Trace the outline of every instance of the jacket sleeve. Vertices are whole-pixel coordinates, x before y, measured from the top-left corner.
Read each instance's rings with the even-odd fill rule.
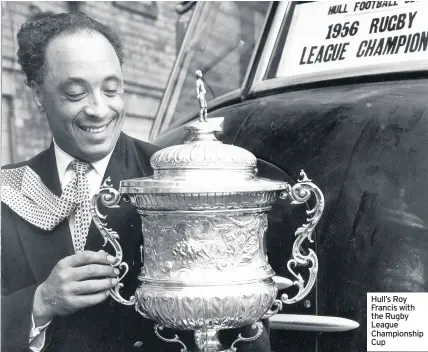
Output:
[[[29,351],[29,341],[31,326],[31,318],[34,296],[37,285],[33,285],[19,290],[15,292],[9,292],[7,286],[2,276],[1,318],[1,335],[2,351]]]
[[[1,269],[1,339],[2,351],[29,351],[29,342],[34,294],[37,287],[36,281],[32,278],[29,278],[24,272],[20,272],[19,269],[22,258],[16,258],[22,254],[16,230],[16,225],[10,210],[2,201],[1,206],[1,248],[2,252]],[[22,284],[16,284],[16,282],[22,282]]]
[[[1,339],[2,351],[30,351],[30,334],[32,326],[32,318],[33,302],[36,289],[38,285],[31,272],[28,267],[28,263],[21,246],[17,230],[14,213],[3,203],[1,203],[1,248],[2,252],[1,269]]]

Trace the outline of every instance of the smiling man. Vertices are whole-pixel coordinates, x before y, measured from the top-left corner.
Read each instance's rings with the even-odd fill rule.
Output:
[[[39,109],[45,112],[51,129],[58,147],[67,152],[74,157],[90,162],[96,162],[108,156],[115,146],[120,134],[123,123],[123,117],[124,103],[123,98],[124,92],[120,54],[121,47],[117,48],[119,55],[104,35],[98,32],[79,31],[75,33],[61,34],[52,39],[45,49],[46,65],[46,72],[41,83],[31,80],[30,84],[33,91],[35,102]],[[26,59],[22,58],[21,63]]]
[[[49,16],[24,24],[18,34],[18,58],[26,77],[26,84],[31,88],[37,108],[45,114],[53,135],[53,141],[49,148],[28,161],[5,167],[2,171],[2,298],[2,351],[30,350],[35,351],[131,351],[135,342],[142,338],[150,351],[155,345],[150,343],[152,332],[151,323],[138,316],[132,307],[124,307],[108,299],[108,290],[116,285],[118,273],[111,265],[112,258],[102,251],[102,237],[91,221],[89,201],[109,175],[115,188],[122,179],[146,176],[151,173],[149,161],[156,148],[150,144],[130,138],[121,132],[124,118],[124,90],[122,73],[123,51],[121,40],[113,30],[80,13]],[[142,240],[138,216],[130,207],[109,213],[109,221],[124,237],[121,242],[125,260],[131,269],[128,275],[135,280],[141,265],[140,245]],[[130,281],[126,286],[135,289]]]
[[[152,145],[129,137],[121,132],[124,118],[124,84],[122,74],[123,50],[121,42],[114,30],[81,13],[52,15],[24,24],[18,33],[18,57],[38,109],[46,115],[53,137],[52,146],[26,162],[6,166],[2,171],[2,213],[1,309],[2,351],[74,351],[78,352],[135,351],[136,347],[147,352],[180,350],[158,339],[153,332],[153,323],[139,316],[133,307],[122,306],[109,298],[109,289],[117,285],[118,271],[111,266],[113,258],[101,249],[104,241],[90,218],[90,200],[108,176],[116,189],[121,180],[151,175],[150,157],[158,149]],[[136,290],[137,276],[141,268],[141,252],[142,240],[140,218],[130,204],[125,204],[119,209],[102,209],[108,216],[109,225],[122,236],[120,241],[125,261],[131,269],[125,278],[125,297]],[[237,351],[270,351],[267,333],[265,333],[253,343],[241,344]],[[225,345],[234,340],[239,332],[251,336],[251,326],[224,334]],[[190,346],[189,337],[183,336]]]

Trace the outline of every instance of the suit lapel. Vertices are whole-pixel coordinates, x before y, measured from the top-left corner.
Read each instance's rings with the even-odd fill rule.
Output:
[[[56,228],[51,231],[46,231],[36,227],[25,221],[17,217],[17,230],[30,267],[37,282],[40,282],[45,280],[57,262],[63,258],[70,255],[74,252],[69,226],[67,220],[62,221]],[[58,175],[53,144],[49,148],[33,158],[29,160],[27,165],[33,169],[40,177],[45,185],[57,196],[61,196],[61,187]]]
[[[143,176],[141,162],[131,139],[122,133],[113,152],[103,177],[103,184],[107,178],[110,178],[111,186],[118,191],[120,185],[120,181],[131,178],[139,177]],[[118,232],[122,241],[126,231],[127,220],[131,215],[136,215],[136,211],[130,203],[121,203],[119,208],[109,208],[99,205],[101,213],[107,216],[108,227],[112,228]],[[92,221],[86,244],[85,249],[96,251],[101,250],[104,242],[99,231]]]
[[[28,161],[28,166],[32,168],[40,177],[43,182],[55,195],[60,196],[62,192],[56,162],[54,147],[53,143],[51,143],[50,147],[38,155]]]
[[[120,181],[125,177],[121,168],[118,161],[118,149],[119,145],[117,145],[112,154],[106,169],[103,179],[102,184],[104,184],[105,180],[110,177],[112,187],[117,190],[119,186]],[[85,248],[87,250],[97,251],[101,249],[107,250],[103,247],[104,241],[99,231],[96,227],[93,221],[92,222],[89,231]],[[101,206],[101,201],[98,204],[100,210],[102,214],[107,216],[108,227],[113,228],[117,225],[118,213],[123,214],[121,206],[121,210],[108,208]]]

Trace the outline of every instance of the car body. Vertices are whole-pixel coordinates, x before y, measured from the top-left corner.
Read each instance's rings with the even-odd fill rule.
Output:
[[[296,183],[302,169],[325,194],[325,211],[317,227],[313,247],[319,259],[319,270],[316,286],[302,302],[285,307],[281,313],[342,317],[358,322],[361,327],[347,331],[300,331],[272,330],[272,351],[300,352],[365,351],[373,339],[367,335],[367,292],[428,292],[428,153],[428,67],[427,32],[420,29],[428,19],[427,2],[369,2],[386,3],[384,8],[366,8],[357,1],[344,2],[340,8],[337,2],[293,2],[285,1],[262,8],[265,18],[251,56],[246,55],[247,65],[245,71],[240,65],[220,67],[213,73],[202,67],[197,55],[189,58],[192,47],[203,41],[201,26],[209,19],[208,4],[198,4],[195,8],[152,132],[152,141],[160,147],[183,143],[189,136],[186,124],[198,118],[198,105],[193,87],[195,69],[201,69],[207,83],[222,73],[226,76],[234,70],[241,71],[240,86],[208,98],[209,117],[224,116],[223,131],[219,137],[221,141],[245,148],[257,156],[259,176]],[[278,275],[290,277],[287,267],[295,230],[305,219],[305,211],[280,199],[271,211],[267,236],[267,250],[271,265]],[[397,25],[401,14],[406,14],[404,29]],[[379,23],[383,20],[392,31],[381,31]],[[358,21],[358,33],[350,35],[352,24]],[[330,40],[336,23],[337,40]],[[354,56],[340,60],[341,55],[350,54]],[[392,21],[393,15],[398,19],[394,28]],[[397,47],[401,39],[409,42]],[[330,44],[330,57],[325,52]],[[315,61],[319,55],[319,64],[316,68]],[[373,53],[366,52],[373,45]]]

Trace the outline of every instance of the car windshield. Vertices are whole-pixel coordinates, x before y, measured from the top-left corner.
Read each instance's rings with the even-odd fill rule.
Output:
[[[178,72],[173,83],[173,93],[168,104],[168,110],[165,114],[171,116],[165,116],[164,127],[168,126],[196,114],[199,110],[196,98],[196,83],[195,70],[202,70],[206,91],[206,99],[208,103],[217,98],[240,88],[242,84],[262,29],[267,11],[269,6],[269,2],[203,2],[195,11],[195,24],[187,35],[190,39],[181,47],[182,57],[177,60]]]

